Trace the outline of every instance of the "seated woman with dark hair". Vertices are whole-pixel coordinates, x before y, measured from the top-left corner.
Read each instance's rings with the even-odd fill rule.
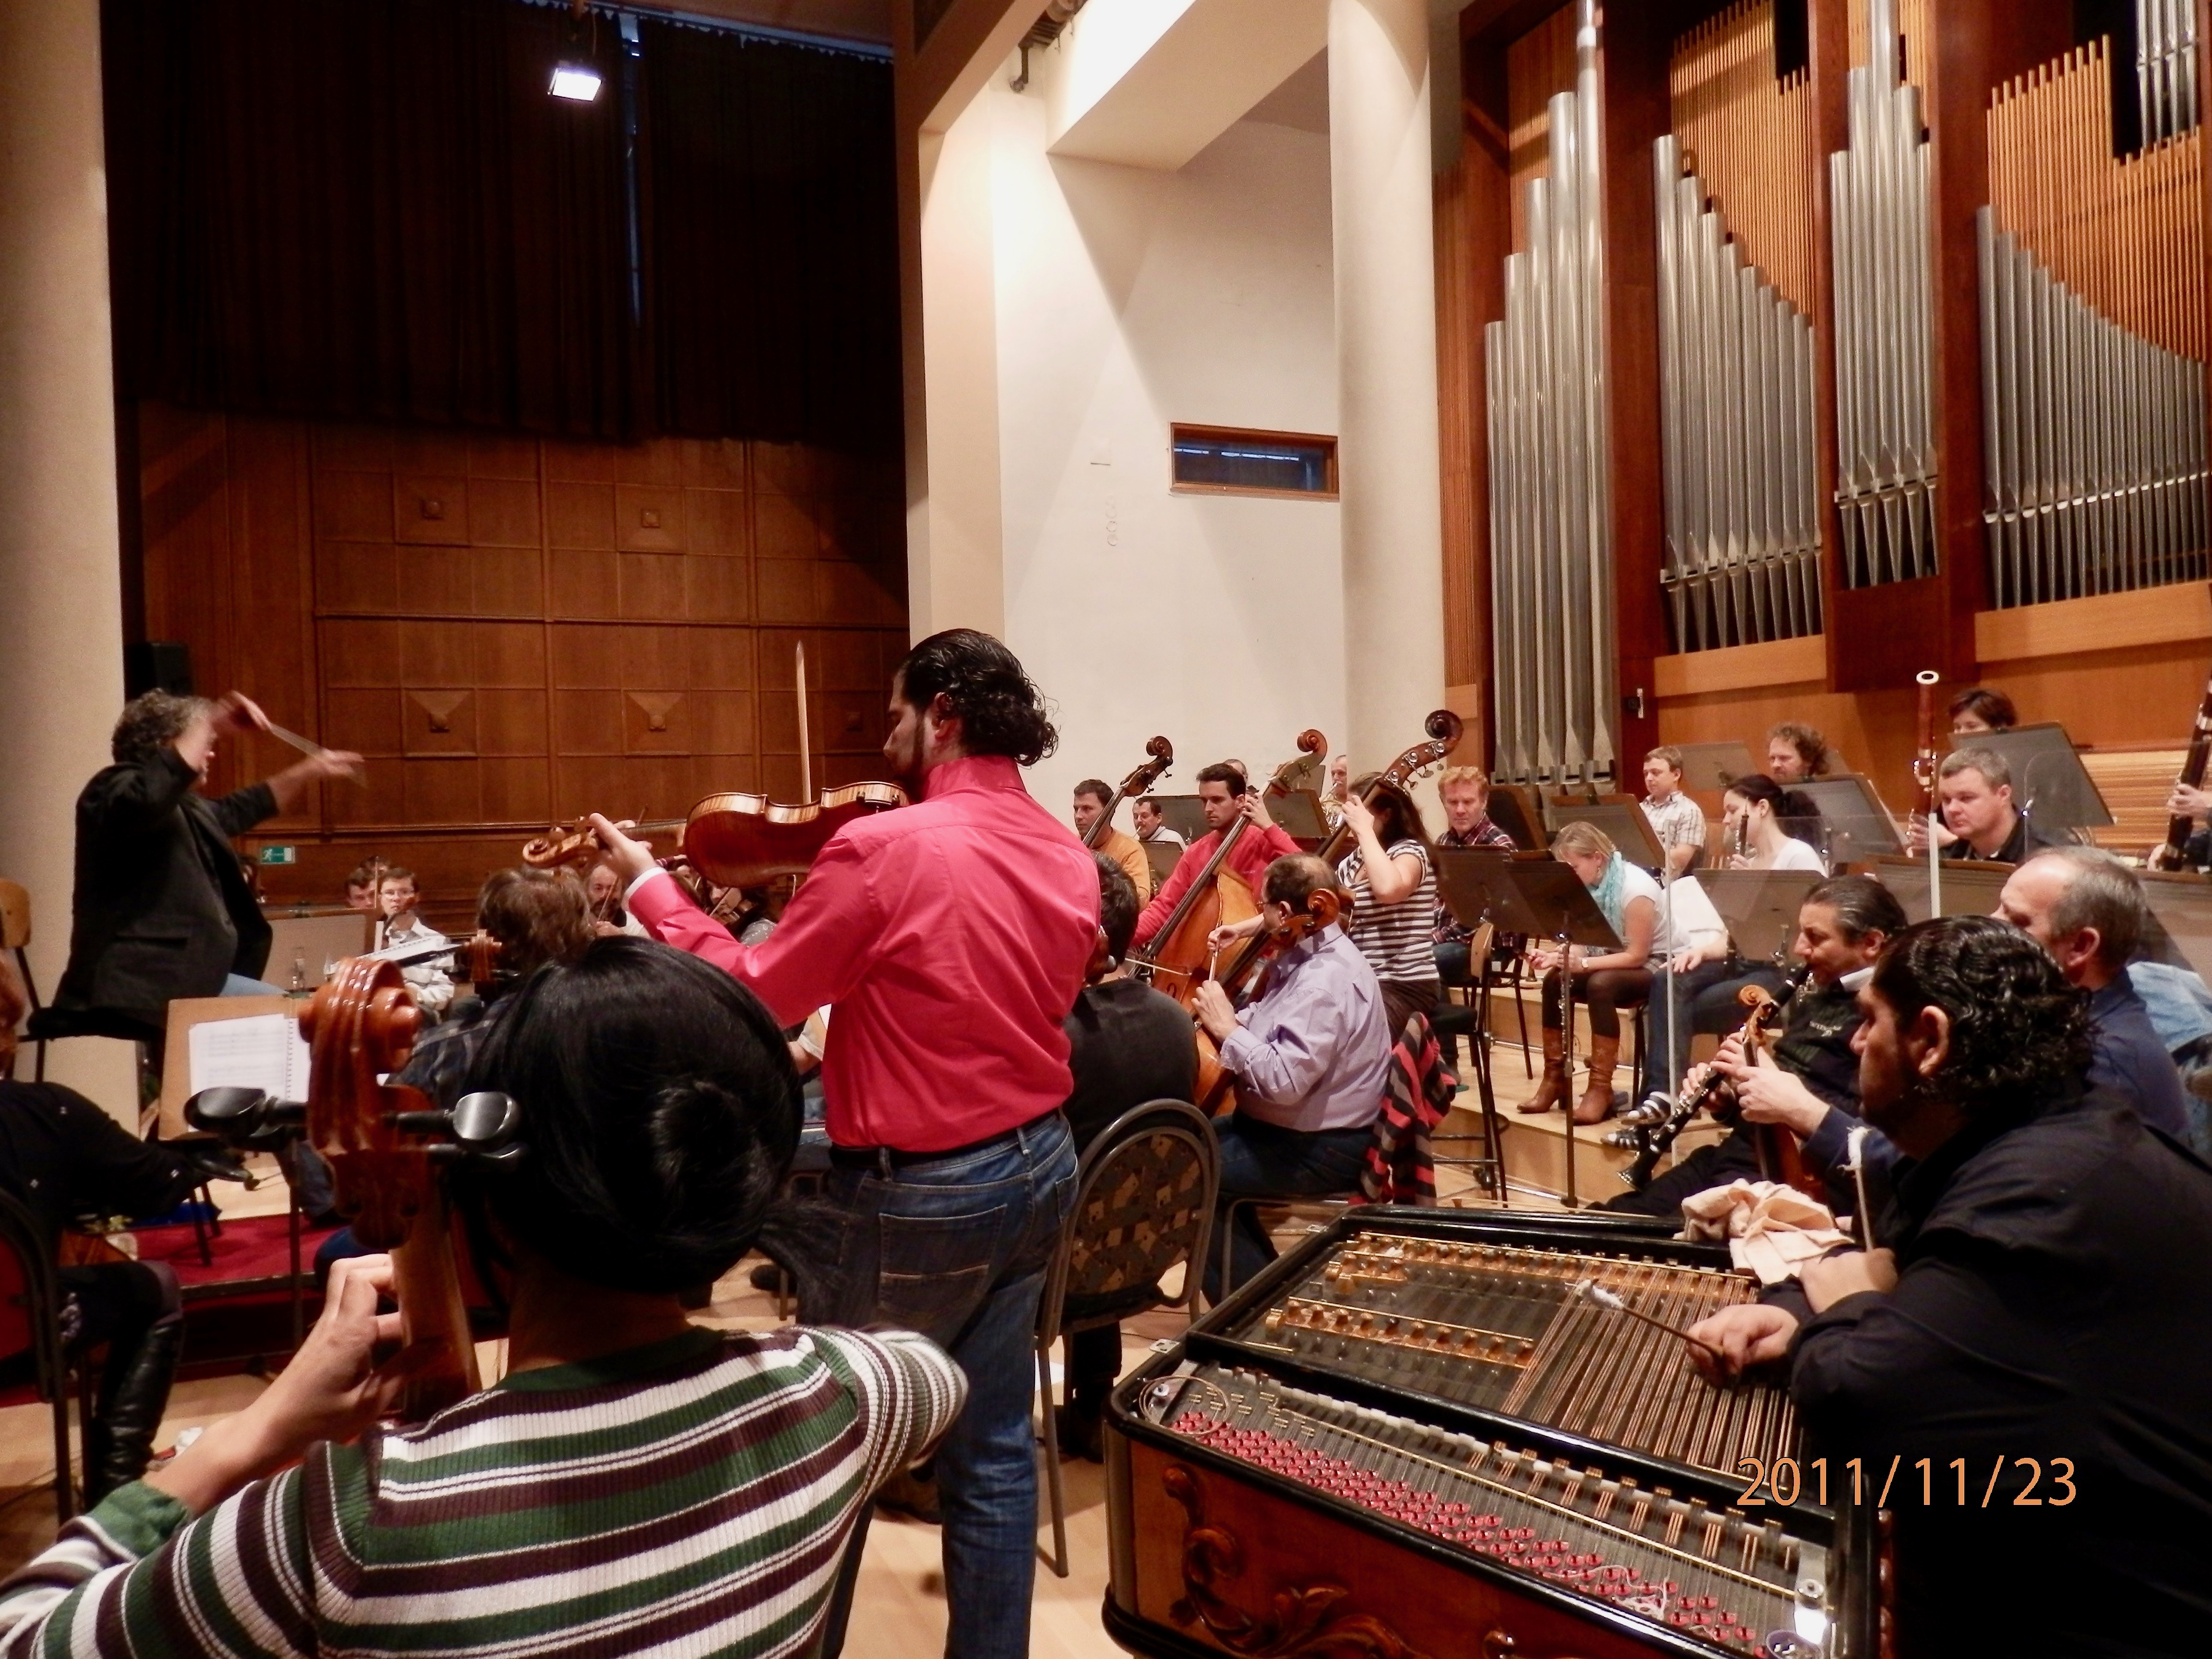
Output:
[[[709,964],[658,945],[623,938],[598,940],[573,968],[547,967],[518,994],[468,1080],[520,1103],[527,1153],[512,1163],[458,1166],[455,1202],[479,1212],[517,1264],[507,1377],[410,1429],[381,1425],[410,1366],[408,1351],[378,1363],[400,1321],[377,1310],[393,1279],[388,1256],[341,1262],[316,1328],[292,1364],[247,1410],[214,1426],[151,1479],[121,1488],[0,1589],[0,1630],[15,1652],[127,1654],[506,1651],[530,1647],[800,1653],[814,1643],[847,1541],[876,1487],[930,1447],[958,1412],[964,1382],[947,1357],[919,1336],[788,1328],[753,1335],[692,1328],[677,1301],[681,1289],[719,1278],[747,1251],[797,1140],[799,1088],[775,1023],[750,994]]]

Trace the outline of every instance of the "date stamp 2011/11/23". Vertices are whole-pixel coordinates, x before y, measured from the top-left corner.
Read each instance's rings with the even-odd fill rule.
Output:
[[[2073,1460],[2063,1457],[2046,1459],[1999,1455],[1990,1461],[1986,1480],[1982,1479],[1983,1459],[1954,1458],[1945,1464],[1926,1456],[1905,1465],[1901,1454],[1892,1456],[1886,1469],[1856,1457],[1840,1462],[1836,1469],[1838,1495],[1847,1480],[1851,1502],[1890,1507],[1893,1494],[1899,1503],[1918,1502],[1923,1507],[2066,1507],[2076,1498]],[[1769,1464],[1751,1457],[1739,1460],[1735,1473],[1750,1480],[1735,1501],[1742,1506],[1762,1506],[1770,1501],[1788,1506],[1806,1498],[1825,1507],[1830,1501],[1830,1461],[1825,1455],[1800,1465],[1795,1458],[1779,1458]]]

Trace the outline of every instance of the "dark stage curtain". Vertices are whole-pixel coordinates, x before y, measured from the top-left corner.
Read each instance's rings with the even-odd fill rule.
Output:
[[[899,308],[891,77],[890,64],[647,21],[642,26],[646,153],[650,159],[648,276],[655,326],[656,410],[661,430],[690,436],[736,433],[772,440],[874,448],[896,439],[900,420]]]
[[[457,424],[623,441],[662,432],[880,447],[898,431],[898,307],[889,65],[672,26],[647,25],[638,99],[641,276],[634,302],[620,43],[611,16],[586,31],[605,88],[589,106],[547,96],[552,64],[575,55],[566,9],[493,0],[103,0],[116,347],[121,395],[234,411]]]

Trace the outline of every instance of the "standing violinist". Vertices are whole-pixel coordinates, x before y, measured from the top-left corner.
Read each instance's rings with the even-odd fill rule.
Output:
[[[1076,834],[1097,853],[1115,861],[1128,874],[1141,903],[1150,901],[1154,885],[1152,869],[1137,838],[1112,826],[1109,821],[1094,842],[1090,839],[1103,817],[1109,818],[1120,793],[1101,780],[1087,779],[1074,787],[1072,813]]]
[[[752,988],[786,1027],[831,1004],[823,1069],[832,1164],[826,1190],[838,1231],[821,1264],[823,1305],[804,1310],[808,1321],[857,1328],[884,1323],[921,1331],[951,1352],[969,1380],[969,1404],[938,1453],[951,1656],[1014,1659],[1028,1652],[1037,1496],[1030,1413],[1031,1345],[1044,1271],[1072,1197],[1077,1162],[1062,1105],[1073,1085],[1064,1018],[1075,1003],[1099,939],[1100,888],[1094,859],[1025,790],[1018,770],[1050,753],[1057,740],[1037,691],[1011,651],[988,634],[956,629],[914,647],[893,678],[885,754],[916,802],[855,821],[830,838],[769,939],[743,946],[696,908],[641,844],[597,816],[592,825],[629,884],[626,902],[659,938],[722,966]],[[840,1651],[860,1540],[857,1536],[821,1652]]]
[[[1200,872],[1204,871],[1224,836],[1241,818],[1250,824],[1229,851],[1224,868],[1236,873],[1256,896],[1267,868],[1273,860],[1299,852],[1297,843],[1269,817],[1261,789],[1251,787],[1241,763],[1229,762],[1206,766],[1196,774],[1198,797],[1210,831],[1185,849],[1170,876],[1140,916],[1133,943],[1139,949],[1151,943]]]

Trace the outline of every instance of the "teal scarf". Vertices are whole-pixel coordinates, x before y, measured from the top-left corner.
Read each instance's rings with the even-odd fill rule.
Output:
[[[1612,855],[1597,884],[1589,890],[1596,904],[1616,933],[1626,938],[1625,911],[1626,899],[1626,860],[1617,850]]]

